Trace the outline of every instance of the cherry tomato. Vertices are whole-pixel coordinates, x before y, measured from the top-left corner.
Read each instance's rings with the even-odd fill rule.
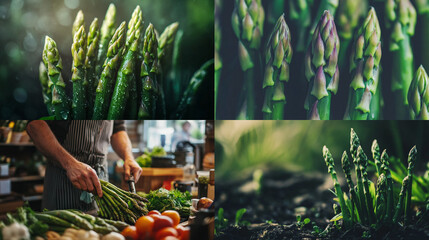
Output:
[[[180,216],[178,212],[173,210],[167,210],[163,212],[162,215],[170,217],[173,221],[173,226],[177,226],[180,222]]]
[[[168,236],[178,237],[178,233],[176,229],[172,227],[165,227],[167,228],[163,228],[157,232],[156,233],[155,238],[156,240],[164,238]]]
[[[152,215],[152,217],[154,220],[153,233],[155,233],[161,229],[164,228],[169,227],[173,227],[173,220],[170,218],[166,216],[158,215]]]
[[[125,228],[121,233],[125,238],[125,239],[130,240],[138,240],[139,237],[135,226],[129,226]]]
[[[152,210],[148,212],[150,213],[146,214],[150,216],[151,215],[160,215],[162,214],[158,211],[156,210]]]
[[[142,216],[136,221],[135,226],[137,231],[141,238],[142,236],[145,238],[151,236],[152,231],[154,224],[154,219],[150,216]]]

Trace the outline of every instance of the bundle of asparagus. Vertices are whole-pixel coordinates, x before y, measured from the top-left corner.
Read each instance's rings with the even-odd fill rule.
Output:
[[[193,91],[185,93],[174,91],[165,98],[164,92],[171,88],[173,79],[167,76],[172,64],[175,45],[175,39],[180,25],[176,22],[168,26],[160,36],[159,40],[154,26],[150,23],[145,32],[143,30],[144,25],[142,12],[139,6],[136,7],[128,24],[128,28],[123,21],[115,31],[116,9],[112,3],[108,9],[100,30],[97,17],[93,20],[87,34],[85,27],[84,15],[82,11],[78,12],[72,29],[73,39],[71,50],[73,58],[71,83],[73,83],[73,96],[70,100],[65,91],[66,84],[61,75],[62,61],[54,40],[47,36],[43,53],[43,62],[39,67],[39,76],[42,87],[43,98],[50,118],[59,119],[138,119],[150,119],[183,116],[187,109],[192,103],[200,85],[196,87],[192,81],[188,82]],[[179,101],[167,105],[177,105],[171,112],[166,113],[166,102],[181,98],[185,106],[178,106]],[[202,70],[206,71],[213,64],[205,64]],[[204,80],[205,75],[199,77],[200,82]],[[174,94],[179,96],[169,96]]]
[[[98,215],[104,218],[126,222],[132,224],[134,224],[138,218],[148,213],[145,202],[148,200],[134,193],[131,193],[123,190],[106,181],[100,180],[101,186],[102,186],[103,196],[102,197],[94,196],[94,198],[98,206]]]
[[[350,153],[355,166],[357,185],[354,185],[351,175],[352,164],[349,160],[347,152],[345,150],[341,160],[349,191],[349,196],[343,192],[338,181],[333,158],[329,150],[325,145],[323,148],[323,155],[329,172],[334,180],[335,194],[337,198],[342,212],[338,214],[331,220],[336,221],[342,218],[345,227],[350,228],[354,223],[358,223],[368,226],[374,226],[377,228],[381,226],[400,222],[403,216],[405,226],[410,221],[412,212],[411,205],[413,175],[413,171],[416,160],[417,152],[415,145],[410,151],[408,157],[408,172],[402,182],[402,187],[398,198],[394,198],[392,176],[389,167],[389,158],[385,149],[380,155],[380,149],[376,140],[373,141],[372,148],[372,153],[374,164],[378,173],[377,190],[368,177],[367,168],[369,161],[361,146],[357,134],[351,128]]]

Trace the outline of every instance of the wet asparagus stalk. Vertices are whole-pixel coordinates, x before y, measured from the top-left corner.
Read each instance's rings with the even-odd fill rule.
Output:
[[[72,109],[73,119],[86,119],[86,87],[84,83],[85,75],[85,63],[84,65],[86,54],[86,36],[83,24],[75,34],[73,39],[73,43],[71,48],[72,56],[73,56],[72,73],[71,81],[73,82],[73,100]]]
[[[96,89],[98,84],[98,78],[95,71],[97,60],[98,51],[99,47],[100,35],[98,23],[98,19],[96,17],[91,24],[90,27],[87,40],[87,44],[86,49],[87,49],[85,61],[85,82],[87,89],[87,118],[92,117],[93,110],[95,98]]]
[[[39,78],[42,88],[42,90],[43,100],[47,108],[48,113],[50,116],[54,115],[54,110],[52,106],[52,95],[51,90],[48,84],[49,83],[49,79],[46,66],[45,65],[42,60],[39,65]]]
[[[115,32],[115,30],[116,8],[114,4],[110,4],[107,11],[100,30],[100,36],[99,49],[97,57],[96,74],[96,76],[100,76],[102,73],[104,67],[103,66],[106,58],[109,45],[110,42]]]

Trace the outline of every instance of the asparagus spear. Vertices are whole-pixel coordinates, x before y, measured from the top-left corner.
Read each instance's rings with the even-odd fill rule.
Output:
[[[416,30],[421,32],[420,38],[421,37],[419,42],[424,43],[425,43],[429,42],[429,0],[414,0],[414,4],[417,10],[419,17],[417,21],[419,22],[420,28],[420,29]],[[421,51],[421,59],[420,61],[424,67],[429,68],[429,55],[427,54],[429,51],[429,47],[425,44],[420,44],[419,47],[419,51]]]
[[[73,102],[72,107],[73,119],[86,119],[86,87],[84,83],[85,75],[85,63],[84,65],[86,54],[86,36],[83,24],[76,33],[75,33],[71,50],[73,58],[72,73],[71,81],[73,82]]]
[[[316,29],[318,24],[318,20],[324,15],[325,11],[329,11],[332,15],[332,16],[336,16],[335,15],[338,5],[339,0],[322,0],[319,2],[319,6],[318,8],[314,19],[312,25],[310,29],[310,34],[311,34],[316,31],[314,30]]]
[[[103,66],[104,63],[107,55],[108,49],[109,44],[115,32],[115,28],[116,8],[115,6],[112,2],[109,6],[102,24],[100,31],[100,38],[99,49],[97,57],[96,74],[96,76],[100,76],[102,73],[104,67]]]
[[[413,172],[415,165],[416,162],[417,150],[415,145],[410,151],[408,157],[408,166],[407,170],[408,172],[407,176],[409,179],[409,183],[407,187],[406,197],[405,206],[405,214],[404,219],[405,217],[404,225],[408,225],[411,219],[411,210],[412,212],[411,205],[412,188],[413,178]]]
[[[347,110],[345,118],[355,120],[368,120],[372,114],[372,119],[378,119],[379,111],[379,103],[372,104],[372,101],[378,101],[380,100],[374,97],[380,90],[378,89],[379,75],[379,65],[381,57],[381,32],[377,16],[374,8],[371,8],[362,26],[359,30],[352,49],[350,68],[352,79],[350,83],[349,98]],[[376,106],[373,110],[370,106]]]
[[[257,51],[259,48],[263,34],[263,29],[265,14],[263,7],[260,0],[235,0],[235,7],[233,11],[231,21],[234,32],[239,41],[238,46],[238,54],[242,70],[245,74],[246,88],[247,93],[246,102],[246,119],[254,119],[254,110],[255,104],[254,97],[254,86],[257,76],[255,69],[259,67],[259,56]]]
[[[357,152],[357,163],[360,167],[360,171],[363,182],[363,187],[365,200],[366,204],[366,208],[369,224],[372,224],[376,222],[372,198],[369,189],[370,182],[368,178],[367,172],[367,168],[368,160],[366,155],[363,150],[361,146],[359,146]],[[364,196],[361,196],[361,200],[362,198]]]
[[[284,82],[289,82],[289,72],[292,55],[292,50],[290,32],[285,20],[284,15],[282,15],[278,20],[270,37],[266,49],[266,62],[265,75],[263,83],[263,88],[265,91],[265,100],[262,110],[264,114],[264,119],[272,119],[279,120],[284,118],[284,106],[286,102],[284,91]]]
[[[93,119],[103,120],[107,118],[110,102],[112,92],[115,80],[116,72],[119,66],[123,50],[125,37],[125,21],[121,23],[121,24],[116,31],[109,44],[109,47],[107,53],[107,58],[103,66],[103,71],[100,78],[96,91],[96,97],[94,106],[94,110]]]
[[[408,101],[407,97],[409,88],[412,80],[414,71],[413,62],[413,54],[410,41],[410,37],[414,35],[416,20],[416,12],[409,0],[386,0],[385,7],[386,25],[390,32],[389,46],[389,50],[392,54],[392,90],[395,94],[395,109],[397,112],[397,118],[401,119],[405,119],[409,118]]]
[[[85,61],[85,84],[87,84],[87,114],[88,118],[92,116],[95,98],[95,94],[98,83],[98,75],[97,77],[95,71],[96,66],[100,37],[98,22],[98,20],[96,17],[91,24],[90,27],[87,40],[87,45],[86,49],[87,49]]]
[[[84,15],[82,11],[83,10],[79,10],[77,14],[74,22],[72,28],[72,36],[75,36],[76,32],[79,31],[80,27],[83,26],[84,26]]]
[[[126,40],[125,55],[123,60],[119,69],[114,91],[112,97],[110,106],[108,114],[108,119],[122,119],[124,115],[125,111],[125,107],[130,93],[128,88],[136,81],[135,70],[135,66],[137,63],[137,54],[139,43],[141,36],[141,28],[143,23],[141,10],[139,6],[137,6],[134,11],[128,25],[127,39]],[[133,116],[134,118],[137,116]]]
[[[342,167],[345,174],[347,183],[349,188],[351,204],[352,208],[351,213],[351,221],[354,222],[356,218],[357,221],[357,216],[354,216],[355,208],[356,206],[357,210],[357,213],[360,213],[362,210],[360,202],[358,197],[357,197],[353,182],[351,176],[351,164],[346,151],[344,151],[342,157],[341,161],[342,163]]]
[[[305,58],[305,72],[309,85],[307,97],[305,103],[305,107],[308,111],[308,117],[313,120],[312,116],[318,116],[322,120],[330,120],[330,109],[331,95],[336,93],[338,89],[339,72],[337,64],[338,56],[340,45],[334,21],[332,16],[329,11],[325,11],[319,22],[313,35],[312,41],[308,48]]]
[[[424,120],[429,120],[429,113],[428,109],[429,103],[429,79],[427,74],[422,64],[417,71],[410,86],[408,94],[408,100],[410,107],[413,119]]]
[[[381,159],[380,157],[382,163],[381,167],[383,172],[386,176],[387,188],[387,199],[386,214],[384,220],[385,222],[389,223],[392,221],[393,207],[394,202],[393,197],[393,184],[390,170],[389,169],[389,158],[387,154],[386,150],[384,150],[381,155]]]
[[[39,78],[42,88],[42,90],[43,100],[47,108],[48,113],[50,116],[54,114],[54,110],[52,106],[52,95],[51,90],[48,84],[49,80],[47,69],[42,60],[39,65]]]
[[[55,118],[58,120],[64,120],[68,119],[70,110],[69,101],[66,94],[65,89],[65,84],[61,74],[62,66],[62,61],[57,48],[56,44],[54,40],[47,36],[46,35],[44,48],[42,56],[43,61],[47,69],[49,78],[48,86],[50,87],[52,95],[52,105],[55,110]]]
[[[323,146],[323,156],[325,160],[325,162],[328,168],[328,172],[330,173],[332,178],[334,182],[335,192],[337,197],[338,197],[343,217],[344,224],[347,228],[351,226],[351,220],[349,210],[346,205],[341,188],[341,187],[338,181],[336,172],[334,168],[335,167],[333,158],[329,150],[326,146]]]
[[[409,178],[407,175],[403,180],[401,190],[399,196],[399,200],[396,206],[395,213],[393,217],[393,223],[397,223],[401,217],[403,213],[404,205],[404,201],[408,187],[409,183]]]
[[[142,101],[139,112],[139,118],[143,119],[147,118],[154,119],[156,115],[157,105],[158,100],[159,96],[159,89],[157,75],[159,72],[159,65],[157,52],[157,48],[158,42],[153,25],[150,23],[146,30],[144,39],[143,52],[143,56],[144,58],[142,63],[140,76],[142,83]]]
[[[157,53],[160,64],[163,66],[163,71],[166,73],[170,70],[172,62],[172,56],[174,47],[174,43],[176,36],[178,30],[179,24],[178,22],[174,22],[166,27],[162,33],[159,37],[157,49]]]

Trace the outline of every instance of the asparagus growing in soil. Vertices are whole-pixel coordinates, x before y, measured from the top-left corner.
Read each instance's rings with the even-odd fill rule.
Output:
[[[92,117],[93,110],[95,98],[96,89],[98,84],[98,77],[96,74],[96,67],[98,51],[99,47],[100,35],[98,21],[96,17],[91,24],[89,30],[87,41],[87,45],[86,49],[87,49],[85,61],[85,84],[87,84],[87,118]]]
[[[85,67],[86,45],[86,36],[83,24],[76,33],[75,33],[71,50],[73,58],[72,73],[71,81],[73,82],[73,102],[72,107],[73,119],[86,119],[86,87],[84,83],[85,75]]]
[[[57,48],[56,44],[54,40],[47,36],[46,35],[44,48],[42,56],[43,61],[47,69],[49,78],[48,87],[49,85],[51,90],[52,96],[52,105],[55,111],[55,118],[58,120],[64,120],[68,119],[70,110],[69,100],[66,94],[65,89],[65,83],[63,79],[61,74],[62,66],[62,61]]]
[[[378,119],[379,115],[380,103],[379,95],[381,90],[378,89],[379,83],[379,65],[381,57],[381,32],[377,16],[374,8],[371,8],[362,26],[359,30],[352,49],[351,56],[350,69],[352,78],[350,85],[348,105],[345,119],[359,120]]]
[[[414,69],[413,64],[413,54],[411,46],[410,39],[414,34],[416,19],[416,13],[415,9],[409,0],[387,0],[385,3],[385,7],[386,25],[390,32],[389,46],[389,50],[392,54],[392,90],[395,94],[395,109],[397,118],[402,119],[409,119],[408,99],[407,98],[410,85],[413,78]]]
[[[115,24],[116,12],[116,8],[114,4],[110,4],[107,11],[100,30],[100,38],[99,49],[97,57],[96,74],[96,76],[100,76],[102,73],[104,67],[103,67],[107,54],[109,44],[115,32]]]
[[[231,21],[234,32],[239,41],[238,44],[238,54],[241,67],[244,73],[246,85],[246,90],[247,94],[246,99],[246,108],[245,119],[254,119],[254,109],[255,105],[254,86],[257,76],[256,71],[259,66],[259,55],[257,51],[260,47],[261,39],[263,35],[263,28],[265,17],[265,13],[260,0],[236,0]]]
[[[42,88],[42,90],[43,100],[47,108],[48,113],[50,116],[54,114],[54,110],[52,107],[52,95],[51,90],[48,84],[49,83],[49,79],[46,66],[45,65],[42,60],[39,65],[39,78]]]
[[[134,72],[137,59],[137,53],[141,36],[141,28],[143,23],[141,10],[139,6],[137,6],[133,13],[128,26],[128,28],[125,51],[124,49],[125,54],[118,72],[118,74],[108,114],[108,119],[123,119],[125,108],[128,98],[129,94],[137,90],[130,90],[129,87],[137,85],[131,83],[135,83],[136,79],[135,72]],[[137,116],[133,116],[134,118]]]
[[[305,103],[305,107],[308,111],[308,118],[313,119],[330,120],[331,95],[336,93],[338,89],[339,76],[339,72],[337,64],[338,56],[338,52],[340,48],[339,40],[333,18],[329,11],[325,11],[320,19],[319,23],[315,29],[311,43],[308,48],[305,58],[305,74],[309,84],[307,96]]]
[[[429,78],[423,66],[420,66],[415,75],[411,83],[410,88],[408,94],[408,101],[410,106],[412,118],[419,120],[429,120],[429,109],[428,111],[429,103]]]
[[[157,111],[157,103],[159,99],[160,95],[159,90],[160,92],[157,76],[159,72],[159,66],[157,50],[158,41],[155,32],[153,25],[150,23],[146,30],[144,39],[143,52],[143,59],[140,76],[142,83],[142,101],[141,106],[139,112],[139,119],[154,119],[156,115]]]
[[[119,66],[123,50],[125,39],[125,22],[122,22],[116,31],[109,44],[109,47],[107,53],[107,58],[104,64],[104,68],[99,81],[96,91],[96,98],[94,106],[94,110],[93,119],[99,119],[97,120],[107,119],[109,109],[110,101],[114,86],[116,73]]]
[[[263,107],[264,119],[272,119],[279,120],[284,118],[284,108],[286,101],[284,90],[284,84],[289,81],[290,64],[292,56],[292,48],[290,40],[291,40],[290,32],[285,20],[284,15],[282,15],[278,20],[270,37],[266,49],[266,60],[265,75],[263,83],[263,88],[265,91],[265,99]]]
[[[346,205],[341,188],[341,187],[338,181],[336,172],[334,168],[335,167],[334,163],[334,159],[333,159],[331,154],[326,146],[324,146],[323,149],[323,156],[325,160],[325,162],[328,168],[328,171],[331,175],[334,182],[335,191],[337,198],[338,196],[340,206],[343,218],[344,224],[347,228],[351,226],[351,220],[349,210]]]

